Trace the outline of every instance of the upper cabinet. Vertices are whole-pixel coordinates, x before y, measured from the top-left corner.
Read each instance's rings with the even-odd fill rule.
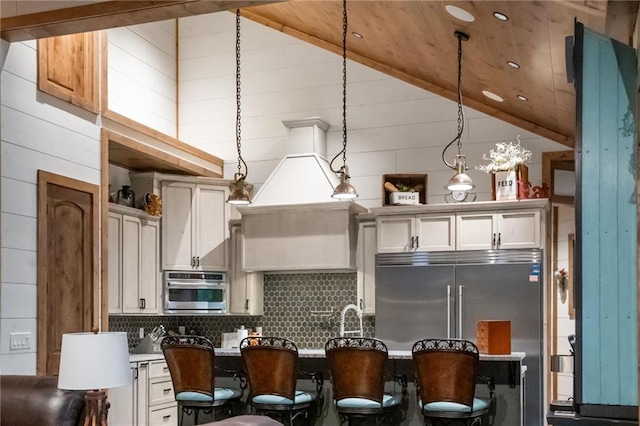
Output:
[[[162,226],[162,268],[166,270],[204,270],[227,271],[229,265],[227,241],[228,237],[228,222],[230,214],[230,210],[226,201],[228,194],[228,182],[222,180],[217,184],[182,181],[175,182],[163,181],[162,186],[163,213]]]
[[[109,268],[108,272],[109,282],[109,313],[142,314],[156,314],[161,312],[161,285],[159,259],[160,232],[158,218],[150,216],[139,210],[110,203],[108,224],[109,232]]]
[[[378,252],[442,251],[455,250],[455,213],[441,215],[440,214],[432,215],[428,214],[410,215],[386,216],[378,217],[376,221],[378,230],[377,237]]]
[[[457,226],[458,234],[456,245],[458,250],[514,249],[519,248],[541,248],[541,225],[540,210],[525,210],[523,211],[503,211],[474,214],[457,214]]]
[[[372,212],[376,218],[377,232],[377,249],[378,253],[399,252],[470,250],[540,248],[544,245],[545,222],[548,200],[544,199],[499,202],[494,201],[488,202],[431,205],[411,207],[391,207],[373,208]]]

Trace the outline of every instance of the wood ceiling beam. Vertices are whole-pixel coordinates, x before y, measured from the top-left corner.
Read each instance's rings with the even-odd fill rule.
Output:
[[[571,148],[574,146],[574,138],[569,135],[565,135],[492,107],[479,101],[466,97],[464,102],[466,106],[474,109],[523,129]],[[428,81],[416,77],[405,72],[348,50],[347,55],[349,59],[426,90],[430,92],[444,97],[453,101],[457,101],[457,92],[447,89]],[[337,54],[342,55],[342,47],[274,21],[264,17],[249,10],[243,9],[242,16],[256,22]]]
[[[240,8],[277,2],[284,0],[144,0],[132,1],[110,0],[107,1],[80,6],[0,19],[0,37],[10,42],[22,41],[119,27],[165,20]]]

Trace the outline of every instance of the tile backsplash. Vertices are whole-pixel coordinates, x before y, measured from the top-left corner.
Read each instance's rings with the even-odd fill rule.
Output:
[[[162,323],[167,330],[178,331],[179,326],[184,326],[187,332],[207,336],[215,346],[221,346],[221,333],[234,331],[242,325],[251,329],[261,325],[264,335],[287,337],[295,342],[299,348],[323,348],[326,340],[339,334],[339,319],[342,308],[348,304],[357,304],[356,273],[309,273],[305,274],[264,274],[264,315],[260,316],[132,316],[110,315],[108,328],[112,331],[127,331],[129,347],[134,347],[140,342],[139,329],[143,327],[146,334]],[[374,316],[365,316],[363,322],[365,336],[373,336],[375,327]],[[354,311],[348,314],[345,329],[352,330],[358,327]]]

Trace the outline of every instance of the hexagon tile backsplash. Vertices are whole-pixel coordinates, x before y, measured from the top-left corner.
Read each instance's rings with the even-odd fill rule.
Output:
[[[221,346],[221,333],[226,332],[233,332],[242,325],[251,329],[259,326],[263,327],[263,335],[282,336],[291,339],[301,348],[323,348],[326,340],[339,334],[339,316],[344,305],[357,303],[356,273],[312,273],[308,274],[264,274],[264,315],[260,316],[131,316],[109,315],[109,327],[111,331],[127,331],[129,347],[134,347],[140,342],[139,329],[143,326],[146,334],[161,323],[168,330],[178,331],[179,326],[185,326],[186,332],[207,336],[215,346]],[[365,316],[363,322],[365,336],[373,336],[375,327],[374,316]],[[359,327],[352,312],[347,319],[345,329],[352,330]]]

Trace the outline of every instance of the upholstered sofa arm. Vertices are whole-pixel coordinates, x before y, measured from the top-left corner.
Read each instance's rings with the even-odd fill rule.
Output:
[[[84,410],[84,392],[63,390],[57,388],[58,377],[54,376],[3,375],[0,378],[0,426],[36,425],[41,426],[75,426],[83,424]]]

